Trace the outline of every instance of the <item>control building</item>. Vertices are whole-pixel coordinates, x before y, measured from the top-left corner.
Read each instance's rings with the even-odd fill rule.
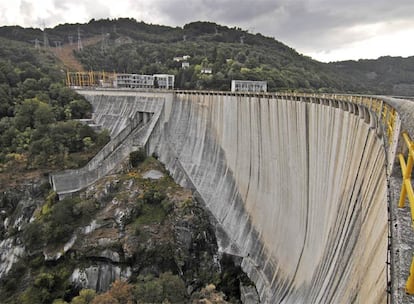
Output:
[[[231,85],[231,91],[234,92],[267,92],[267,82],[265,81],[259,81],[239,80],[232,80]]]

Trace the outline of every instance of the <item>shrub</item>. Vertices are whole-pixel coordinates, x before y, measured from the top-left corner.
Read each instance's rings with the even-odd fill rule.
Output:
[[[159,190],[154,187],[150,187],[147,191],[144,192],[143,199],[145,203],[150,204],[159,204],[166,198],[166,194],[163,192]]]
[[[43,196],[44,196],[48,195],[50,190],[51,190],[51,185],[48,181],[43,183],[42,183],[39,188],[39,189],[41,192]]]
[[[146,154],[144,149],[142,148],[136,151],[131,152],[129,157],[131,166],[134,167],[136,167],[146,159]]]
[[[91,303],[92,304],[128,304],[133,303],[132,285],[122,281],[117,280],[112,284],[111,289],[106,292],[95,297]],[[85,302],[88,303],[90,302]]]
[[[164,301],[169,301],[166,303],[185,303],[187,298],[187,294],[185,285],[183,281],[176,275],[174,275],[170,272],[166,272],[161,274],[159,278],[153,278],[152,276],[138,277],[138,282],[135,286],[134,291],[134,295],[138,303],[160,303]]]
[[[71,301],[70,303],[73,304],[88,304],[92,302],[96,295],[96,294],[95,290],[89,289],[82,289],[79,294],[79,296],[74,297]]]
[[[107,144],[110,140],[109,130],[105,129],[97,135],[95,142],[98,147],[102,147]]]
[[[54,275],[53,275],[49,273],[41,273],[35,278],[34,285],[35,287],[42,288],[49,290],[52,290],[55,285],[55,280]]]
[[[174,204],[170,200],[166,199],[164,199],[161,203],[162,207],[167,214],[171,212],[173,208]]]
[[[45,240],[45,236],[43,227],[41,223],[37,220],[27,224],[25,227],[23,231],[23,238],[25,245],[29,248],[27,249],[34,250],[39,248],[44,245],[43,244]]]

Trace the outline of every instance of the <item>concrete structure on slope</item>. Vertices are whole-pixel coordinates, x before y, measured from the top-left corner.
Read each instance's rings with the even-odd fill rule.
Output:
[[[174,75],[166,74],[154,74],[154,85],[156,88],[167,89],[174,89],[174,82],[175,78]]]
[[[133,74],[116,74],[116,78],[115,85],[116,88],[145,88],[149,89],[151,88],[170,89],[174,89],[174,75],[164,74],[145,75]]]
[[[265,81],[260,81],[240,80],[232,80],[231,85],[231,91],[234,92],[267,92],[267,82]]]
[[[388,190],[389,184],[399,190],[398,180],[392,176],[396,152],[400,149],[400,129],[414,130],[411,124],[414,106],[406,101],[346,96],[318,96],[271,94],[234,94],[223,92],[179,92],[161,94],[104,90],[106,91],[80,91],[93,105],[95,118],[112,130],[113,139],[100,157],[92,161],[88,168],[50,176],[53,186],[59,194],[67,194],[91,183],[114,169],[134,146],[144,146],[149,154],[156,153],[174,178],[180,184],[193,189],[195,194],[211,213],[216,224],[220,250],[242,258],[242,267],[255,284],[262,303],[387,303],[393,300],[397,303],[407,303],[403,290],[412,254],[411,249],[400,240],[402,222],[400,211],[394,211],[394,196]],[[133,124],[128,131],[123,131],[129,124],[125,117],[132,117]],[[133,119],[144,114],[150,120]]]
[[[154,86],[154,76],[150,75],[128,74],[116,74],[115,87],[120,88],[153,88]]]

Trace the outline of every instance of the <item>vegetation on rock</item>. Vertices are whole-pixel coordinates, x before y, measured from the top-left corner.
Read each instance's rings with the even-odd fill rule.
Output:
[[[4,304],[25,303],[37,304],[82,303],[199,303],[205,299],[217,299],[216,303],[240,303],[239,282],[250,284],[247,278],[227,255],[220,258],[213,228],[209,221],[209,217],[197,201],[192,198],[191,192],[178,186],[160,163],[152,157],[148,157],[135,168],[126,162],[122,173],[106,177],[89,187],[77,196],[69,197],[59,201],[56,194],[40,183],[35,191],[37,199],[33,206],[28,200],[26,217],[19,220],[21,211],[16,210],[24,198],[23,192],[15,195],[8,193],[0,197],[1,207],[6,209],[10,220],[20,221],[17,230],[10,225],[3,228],[2,239],[12,238],[24,247],[25,253],[0,282],[0,291]],[[121,272],[129,268],[129,275],[115,277],[112,286],[100,287],[101,293],[94,290],[96,286],[84,285],[84,279],[74,279],[74,273],[100,266],[115,267]],[[150,171],[158,171],[160,177],[155,179],[144,177]]]

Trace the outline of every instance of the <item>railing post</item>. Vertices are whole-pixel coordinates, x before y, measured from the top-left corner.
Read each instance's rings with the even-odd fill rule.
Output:
[[[408,279],[407,278],[406,289],[405,287],[406,292],[410,294],[414,294],[414,257],[413,257],[410,269],[410,273]]]

